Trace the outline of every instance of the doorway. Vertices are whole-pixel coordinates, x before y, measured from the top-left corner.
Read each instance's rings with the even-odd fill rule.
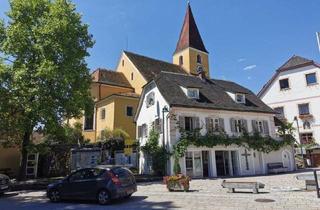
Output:
[[[209,177],[209,151],[202,151],[202,163],[203,173],[203,177]]]
[[[291,171],[291,164],[290,153],[287,151],[283,151],[282,154],[282,158],[283,166],[287,168],[288,168],[289,171]]]
[[[229,166],[229,156],[228,151],[215,151],[216,164],[217,172],[217,176],[228,176],[230,175]]]

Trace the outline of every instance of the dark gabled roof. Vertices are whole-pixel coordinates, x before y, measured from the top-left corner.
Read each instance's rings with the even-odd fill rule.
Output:
[[[92,74],[93,77],[93,81],[105,84],[132,88],[132,87],[122,72],[118,72],[101,68],[97,68]]]
[[[205,47],[200,34],[193,16],[193,14],[189,2],[188,4],[186,14],[184,19],[183,26],[180,33],[179,40],[176,47],[174,54],[186,48],[191,47],[207,53],[209,53],[208,52]]]
[[[196,76],[162,72],[154,81],[163,96],[170,105],[171,106],[186,107],[223,110],[236,111],[256,112],[267,113],[274,113],[274,111],[260,100],[254,93],[247,89],[233,82],[218,80],[211,80],[207,79],[203,80]],[[192,86],[199,87],[200,98],[197,100],[188,98],[180,87],[180,86],[185,87]],[[245,94],[246,102],[245,104],[240,104],[235,102],[226,92],[236,93],[240,92]]]
[[[269,88],[272,83],[277,77],[280,73],[286,71],[303,67],[312,65],[320,68],[320,65],[314,61],[300,56],[294,55],[293,56],[280,67],[279,67],[271,78],[262,88],[257,95],[259,96],[257,97],[261,97],[265,91]]]
[[[126,93],[115,93],[111,95],[109,95],[103,98],[96,102],[97,103],[99,103],[107,99],[114,97],[121,97],[132,98],[138,100],[139,100],[140,96],[141,95],[134,93],[128,92]]]
[[[282,71],[297,68],[308,65],[312,65],[313,63],[313,61],[302,57],[300,56],[295,55],[293,56],[279,68],[278,69],[277,71]]]
[[[159,73],[163,71],[172,72],[176,73],[187,74],[183,69],[183,68],[177,65],[159,60],[140,55],[131,52],[125,51],[124,52],[126,55],[139,71],[147,81],[149,81],[155,78]]]

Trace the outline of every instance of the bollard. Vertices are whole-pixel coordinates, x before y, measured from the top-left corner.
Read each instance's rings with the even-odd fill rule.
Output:
[[[314,172],[315,181],[317,194],[317,197],[320,198],[320,195],[318,181],[317,174],[317,170],[312,171]]]

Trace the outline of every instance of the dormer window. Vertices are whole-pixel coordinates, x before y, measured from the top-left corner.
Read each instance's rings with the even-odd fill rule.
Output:
[[[188,88],[187,91],[187,95],[189,98],[198,99],[199,99],[199,90],[195,88]]]
[[[245,94],[237,93],[235,95],[235,99],[237,103],[245,103]]]

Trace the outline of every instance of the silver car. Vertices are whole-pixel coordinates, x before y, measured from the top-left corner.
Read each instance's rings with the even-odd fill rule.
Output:
[[[10,180],[8,176],[3,174],[0,174],[0,194],[4,194],[2,193],[9,191],[10,189]]]

